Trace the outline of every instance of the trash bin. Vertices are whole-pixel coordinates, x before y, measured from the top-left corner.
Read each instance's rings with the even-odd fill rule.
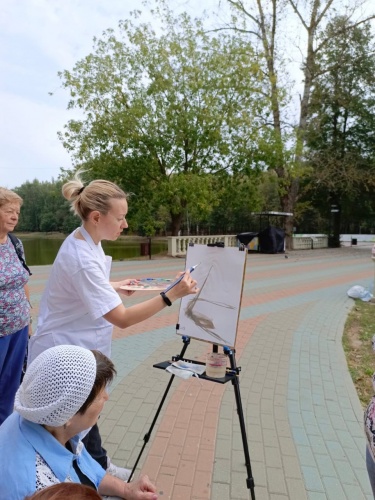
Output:
[[[351,241],[352,246],[353,245],[357,245],[357,238],[352,238]]]
[[[140,244],[140,254],[141,256],[145,256],[149,255],[149,244],[148,242],[144,242]]]

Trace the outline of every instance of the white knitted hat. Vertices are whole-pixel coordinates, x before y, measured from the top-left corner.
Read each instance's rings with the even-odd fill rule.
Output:
[[[93,387],[96,376],[96,360],[92,352],[85,348],[69,345],[61,345],[45,350],[30,364],[15,398],[15,410],[26,419],[35,423],[49,425],[55,427],[63,425],[80,409],[87,399]]]

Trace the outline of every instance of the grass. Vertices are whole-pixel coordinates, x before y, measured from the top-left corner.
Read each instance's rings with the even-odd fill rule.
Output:
[[[348,367],[359,397],[364,408],[374,394],[372,383],[372,376],[375,370],[375,353],[372,348],[372,339],[375,334],[375,302],[364,302],[357,299],[355,305],[349,314],[345,326],[343,336],[343,345],[346,356]]]

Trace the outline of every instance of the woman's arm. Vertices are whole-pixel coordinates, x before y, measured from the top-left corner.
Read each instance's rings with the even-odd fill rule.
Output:
[[[150,481],[146,475],[135,481],[129,483],[125,483],[121,480],[113,476],[106,474],[99,485],[98,491],[102,495],[111,496],[115,496],[129,500],[157,500],[156,488]]]
[[[28,301],[30,305],[31,308],[30,298],[30,294],[29,285],[27,284],[25,285],[24,286],[25,294]]]
[[[24,287],[25,294],[28,301],[30,305],[30,308],[32,308],[30,300],[30,291],[29,286],[27,283]],[[31,315],[30,313],[30,318],[28,331],[28,335],[31,336],[32,334],[32,320]]]
[[[120,328],[126,328],[145,320],[151,317],[166,307],[166,304],[161,296],[158,294],[157,296],[144,302],[135,305],[127,308],[122,304],[121,304],[103,316],[107,321]],[[196,287],[197,282],[191,278],[190,273],[187,271],[181,281],[175,286],[167,292],[166,296],[172,303],[177,300],[189,294],[195,294],[198,290]]]

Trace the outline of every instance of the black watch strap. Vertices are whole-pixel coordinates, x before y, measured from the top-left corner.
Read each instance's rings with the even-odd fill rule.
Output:
[[[163,300],[167,306],[172,306],[172,302],[170,300],[165,294],[165,292],[161,292],[160,294]]]

